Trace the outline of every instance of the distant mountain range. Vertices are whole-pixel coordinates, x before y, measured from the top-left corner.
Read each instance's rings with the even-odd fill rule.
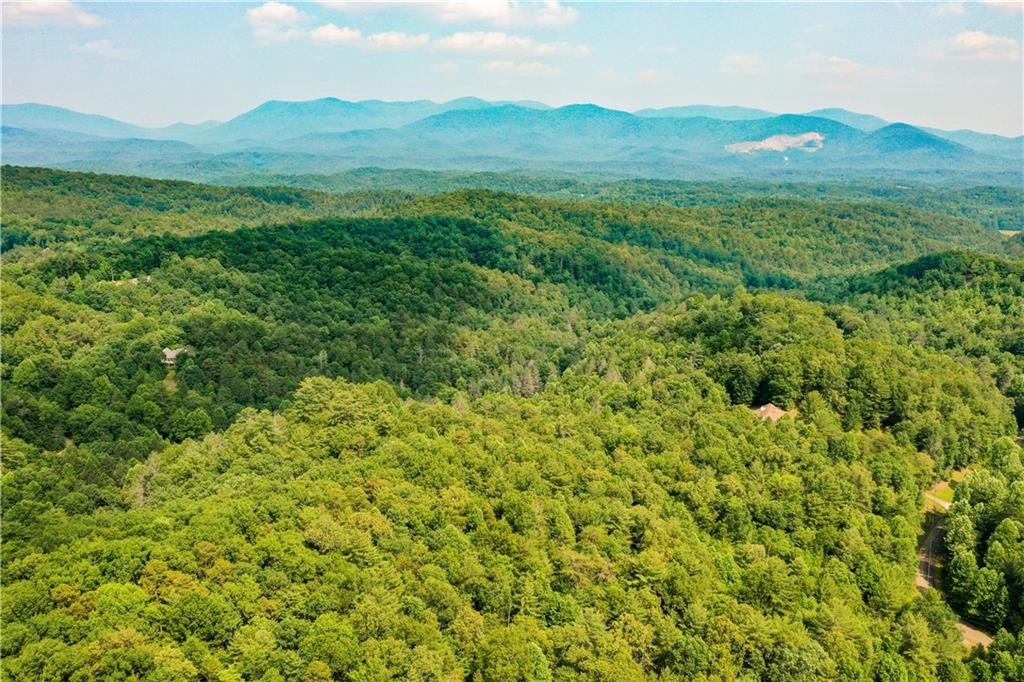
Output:
[[[998,154],[1012,158],[1020,159],[1024,153],[1024,136],[1009,137],[963,129],[950,131],[929,127],[917,126],[921,129],[938,137],[962,144],[977,151]],[[694,105],[659,109],[646,109],[635,112],[637,116],[652,117],[669,117],[684,118],[701,116],[726,120],[750,120],[775,117],[780,114],[758,109],[734,106],[716,106]],[[833,120],[863,131],[869,132],[888,126],[891,122],[873,115],[853,112],[840,108],[826,108],[807,112],[802,115]]]
[[[749,176],[804,176],[828,178],[875,175],[937,178],[959,173],[1003,184],[1020,184],[1024,157],[1024,137],[1011,138],[965,130],[942,132],[839,109],[823,109],[803,114],[782,114],[742,107],[688,106],[626,112],[585,104],[552,108],[537,102],[492,102],[472,97],[440,103],[425,100],[405,102],[358,101],[327,98],[303,102],[269,101],[228,121],[146,128],[109,118],[40,104],[2,105],[3,163],[210,180],[241,173],[310,173],[337,172],[363,166],[474,170],[535,169],[670,178]]]
[[[688,105],[664,108],[651,108],[639,110],[633,113],[638,116],[652,118],[670,117],[675,118],[681,118],[704,117],[725,120],[749,120],[772,117],[779,114],[759,109],[737,106]]]
[[[100,115],[82,113],[64,108],[34,103],[2,105],[0,112],[3,126],[35,130],[57,129],[101,137],[159,139],[170,138],[199,143],[217,143],[258,142],[313,133],[340,132],[365,128],[395,128],[431,116],[453,110],[471,110],[511,104],[532,109],[546,109],[547,105],[531,101],[509,102],[490,102],[479,98],[467,97],[439,103],[427,100],[394,102],[371,100],[352,102],[329,97],[310,101],[292,101],[270,100],[226,122],[209,121],[201,124],[178,123],[160,128],[145,128]]]

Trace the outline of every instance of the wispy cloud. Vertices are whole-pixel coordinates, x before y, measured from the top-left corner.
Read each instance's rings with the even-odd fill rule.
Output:
[[[719,65],[720,70],[724,73],[736,75],[755,75],[767,71],[767,64],[763,58],[757,55],[744,53],[733,53],[722,58]]]
[[[634,74],[634,78],[638,82],[646,85],[650,85],[664,83],[674,79],[674,72],[664,69],[644,69],[638,71]]]
[[[333,23],[329,23],[318,27],[311,32],[311,37],[314,42],[326,44],[345,45],[357,45],[363,40],[363,36],[359,30],[348,27],[339,27]]]
[[[473,1],[430,3],[424,3],[424,7],[429,9],[438,20],[448,23],[484,23],[500,26],[564,26],[575,22],[579,14],[577,10],[563,5],[556,0],[547,0],[542,3],[524,3],[508,0],[478,0]]]
[[[824,75],[838,77],[849,77],[864,73],[866,69],[864,65],[852,59],[836,56],[831,56],[816,52],[812,52],[792,62],[786,63],[786,69],[791,72]]]
[[[1010,62],[1019,61],[1021,57],[1021,47],[1020,42],[1012,38],[992,34],[978,30],[960,32],[944,43],[933,44],[925,46],[920,52],[920,56],[931,59],[958,59],[970,61],[1005,61]]]
[[[520,2],[516,0],[458,0],[439,2],[368,2],[364,0],[322,0],[319,4],[344,12],[363,12],[401,8],[426,14],[437,21],[445,23],[464,24],[476,23],[497,26],[565,26],[575,22],[579,15],[578,10],[564,5],[557,0],[546,0],[542,2]]]
[[[490,61],[481,65],[481,70],[485,72],[502,75],[532,77],[552,77],[557,76],[560,72],[559,68],[539,62]]]
[[[394,50],[405,50],[418,48],[424,46],[430,42],[430,38],[429,34],[408,34],[403,32],[389,31],[368,35],[365,41],[365,46],[373,49]]]
[[[983,0],[983,4],[991,9],[1008,14],[1024,13],[1024,0]]]
[[[111,40],[104,39],[92,41],[73,47],[74,50],[100,57],[110,59],[125,59],[131,55],[130,51],[126,49],[117,47]]]
[[[966,10],[963,2],[943,2],[932,6],[931,13],[936,16],[963,16]]]
[[[531,23],[542,26],[561,26],[570,24],[575,22],[579,15],[578,10],[562,5],[556,0],[545,0],[540,8],[533,11]]]
[[[304,32],[297,26],[305,16],[292,5],[272,1],[246,11],[246,17],[255,38],[261,43],[269,43],[286,42],[303,38]]]
[[[330,23],[316,28],[310,34],[311,39],[315,42],[323,44],[338,45],[385,50],[407,50],[422,47],[429,43],[431,37],[427,34],[414,35],[401,32],[391,31],[377,33],[364,36],[357,28],[343,27]]]
[[[103,23],[99,17],[86,11],[70,0],[42,0],[27,2],[3,2],[0,12],[4,26],[55,25],[88,28],[99,26]]]
[[[449,75],[458,73],[460,70],[459,64],[450,61],[446,62],[436,63],[431,65],[430,70],[435,73]]]
[[[493,54],[509,56],[588,56],[591,50],[585,45],[576,45],[565,42],[540,42],[525,36],[510,35],[502,32],[459,32],[440,39],[435,44],[439,49],[466,53]]]

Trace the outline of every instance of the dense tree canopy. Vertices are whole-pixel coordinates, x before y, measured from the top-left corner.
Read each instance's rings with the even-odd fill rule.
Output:
[[[9,570],[27,618],[53,619],[84,598],[91,603],[81,641],[102,636],[104,609],[119,609],[126,652],[157,671],[160,652],[186,669],[229,667],[242,676],[291,675],[319,664],[356,678],[465,675],[493,679],[534,679],[539,666],[557,679],[730,678],[743,673],[766,679],[858,678],[891,668],[928,679],[956,663],[956,639],[944,614],[937,630],[927,623],[935,606],[912,598],[911,580],[920,488],[934,464],[911,444],[878,430],[846,430],[825,397],[810,393],[800,420],[765,424],[692,363],[693,344],[683,330],[713,315],[737,315],[742,305],[760,307],[763,319],[810,334],[833,323],[813,306],[771,297],[707,304],[647,321],[649,334],[616,326],[589,345],[578,363],[532,399],[492,395],[450,406],[402,400],[384,384],[355,385],[316,379],[305,382],[283,414],[245,412],[225,435],[165,450],[131,472],[128,511],[98,513],[74,530],[10,492]],[[78,665],[103,666],[75,639],[56,647]],[[38,674],[31,657],[21,653],[13,669]],[[53,602],[53,590],[69,595],[70,607]],[[38,650],[30,629],[21,650]],[[878,642],[870,631],[890,631],[894,638]],[[987,419],[963,403],[976,426]],[[921,649],[921,661],[899,655]],[[923,361],[908,358],[903,374]],[[699,344],[711,350],[718,336]]]
[[[297,190],[226,188],[30,169],[4,169],[4,214],[22,235],[5,242],[3,281],[2,648],[4,678],[14,680],[418,680],[1013,680],[1021,667],[1021,452],[1016,443],[1024,393],[1021,263],[1011,242],[970,222],[872,202],[750,199],[697,208],[555,201],[477,190],[421,198],[377,192],[340,196]],[[970,466],[949,515],[947,599],[958,612],[999,632],[989,652],[964,650],[943,595],[913,590],[923,488],[950,471]],[[775,424],[749,409],[769,402],[791,412]],[[181,349],[171,367],[162,349]]]
[[[1007,439],[993,443],[986,467],[970,474],[956,486],[955,501],[949,516],[947,545],[949,552],[948,589],[953,605],[970,617],[995,629],[1004,626],[1019,633],[1024,622],[1024,467],[1021,462],[1021,450]]]
[[[865,312],[870,327],[883,330],[906,343],[921,343],[944,353],[970,360],[981,373],[992,376],[1002,391],[1015,400],[1018,423],[1024,427],[1024,260],[1009,261],[974,253],[942,252],[876,273],[852,278],[833,288],[824,298],[843,301]]]
[[[433,171],[417,169],[360,168],[336,174],[285,175],[257,173],[219,178],[220,183],[299,187],[337,192],[388,189],[430,194],[480,188],[576,201],[605,201],[686,207],[736,204],[755,198],[784,197],[825,201],[860,201],[883,202],[922,210],[937,214],[969,219],[989,229],[1020,230],[1024,227],[1024,190],[1017,186],[945,186],[905,180],[857,180],[816,182],[739,180],[695,181],[584,177],[570,173]]]

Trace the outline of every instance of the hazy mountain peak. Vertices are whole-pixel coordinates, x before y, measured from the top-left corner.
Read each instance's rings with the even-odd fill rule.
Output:
[[[1006,173],[1024,157],[1022,141],[967,131],[951,133],[924,130],[904,123],[887,124],[869,132],[836,119],[861,116],[841,109],[822,109],[806,114],[771,114],[762,110],[723,107],[734,119],[693,115],[716,113],[707,107],[686,107],[683,115],[660,115],[669,110],[649,110],[635,114],[586,102],[551,108],[536,102],[491,102],[470,96],[439,103],[428,100],[393,102],[378,100],[348,101],[332,96],[306,101],[270,100],[224,123],[176,124],[160,129],[146,129],[104,117],[36,104],[4,106],[5,159],[17,163],[127,170],[167,166],[169,146],[139,145],[139,138],[189,142],[192,148],[173,148],[178,160],[189,157],[189,173],[205,165],[242,172],[334,172],[358,166],[406,167],[477,170],[524,169],[595,172],[666,178],[712,174],[760,174],[772,172],[780,162],[788,163],[787,172],[827,172],[845,177],[881,167],[893,173],[923,169],[938,155],[943,161],[942,173],[959,171]],[[817,152],[780,160],[779,154],[747,152],[786,152],[791,149]],[[114,144],[100,145],[80,138],[87,134]],[[36,131],[35,137],[13,130]]]
[[[684,118],[703,117],[724,120],[753,120],[772,117],[778,114],[765,110],[740,106],[722,106],[698,104],[660,108],[649,108],[638,110],[633,114],[643,117],[653,117]]]
[[[886,126],[889,122],[879,117],[871,115],[854,112],[841,108],[824,108],[808,112],[804,115],[825,118],[839,122],[849,126],[870,132],[879,128]]]
[[[858,143],[858,149],[863,152],[886,154],[917,152],[939,153],[945,156],[967,156],[975,153],[963,145],[944,139],[911,125],[904,123],[893,123],[869,133]]]
[[[103,115],[83,113],[62,107],[37,103],[23,103],[21,104],[5,104],[0,107],[0,117],[4,125],[27,129],[57,129],[103,137],[126,137],[139,135],[145,129]]]

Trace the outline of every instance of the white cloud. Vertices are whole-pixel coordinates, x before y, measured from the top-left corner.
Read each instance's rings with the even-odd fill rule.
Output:
[[[339,27],[332,23],[317,27],[310,34],[312,40],[319,43],[341,45],[358,45],[363,41],[363,36],[359,30],[348,27]]]
[[[358,11],[361,9],[369,9],[382,8],[385,3],[361,2],[356,2],[348,0],[316,0],[316,4],[332,9],[343,11]]]
[[[279,25],[283,24],[287,25],[297,23],[301,17],[300,12],[293,6],[286,4],[273,1],[269,1],[258,7],[247,9],[247,17],[250,22],[256,24],[270,24]]]
[[[448,61],[450,62],[444,62],[432,64],[430,68],[432,72],[447,75],[458,73],[460,69],[459,65],[457,63]]]
[[[370,48],[388,50],[403,50],[419,48],[429,43],[430,38],[429,34],[419,34],[415,35],[392,31],[388,31],[369,35],[366,39],[366,46]]]
[[[580,15],[578,11],[555,0],[545,0],[541,2],[521,2],[517,0],[453,0],[438,2],[368,2],[364,0],[321,0],[319,4],[344,12],[363,12],[403,8],[425,13],[437,21],[456,24],[477,23],[499,26],[564,26],[574,23]]]
[[[865,70],[865,66],[851,59],[835,56],[828,56],[817,52],[808,54],[801,58],[786,65],[787,70],[794,72],[840,77],[847,77],[862,74]]]
[[[73,49],[77,51],[109,59],[124,59],[131,55],[131,51],[118,47],[110,40],[106,39],[102,39],[88,42],[82,45],[76,46]]]
[[[752,75],[762,73],[767,70],[767,65],[763,58],[757,55],[742,53],[733,53],[722,58],[719,67],[723,73],[738,75]]]
[[[305,16],[293,6],[284,3],[269,1],[258,7],[250,8],[246,13],[247,20],[257,41],[262,43],[285,42],[301,38],[305,34],[297,26]]]
[[[477,2],[451,2],[429,3],[423,6],[438,20],[447,23],[483,23],[502,26],[512,25],[515,21],[515,17],[520,11],[518,3],[500,1],[496,2],[486,1]]]
[[[1010,14],[1020,13],[1024,12],[1024,0],[983,0],[983,4],[988,7],[999,12]]]
[[[1020,44],[1016,39],[990,34],[983,31],[967,31],[958,34],[952,38],[949,45],[948,54],[965,59],[987,61],[1017,61],[1021,58]]]
[[[1019,61],[1021,57],[1021,47],[1020,42],[1012,38],[992,34],[978,30],[961,32],[944,42],[927,44],[919,50],[919,55],[925,59],[940,60],[956,59],[970,61],[1001,61],[1012,62]]]
[[[657,84],[669,81],[674,78],[674,72],[663,69],[646,69],[638,71],[634,74],[635,80],[643,84]]]
[[[532,77],[552,77],[557,76],[560,72],[558,68],[543,63],[537,62],[490,61],[485,63],[481,66],[481,70],[490,73],[505,75]]]
[[[964,2],[943,2],[933,6],[931,12],[934,16],[963,16],[965,12]]]
[[[87,28],[97,27],[103,23],[99,17],[85,11],[69,0],[48,0],[44,1],[20,2],[2,2],[2,20],[4,25],[16,26],[31,25],[58,25]]]
[[[371,49],[388,50],[404,50],[422,47],[429,43],[431,37],[427,34],[413,35],[401,32],[389,31],[372,34],[365,36],[357,29],[346,27],[339,27],[332,23],[315,28],[310,34],[311,39],[316,43],[335,45],[344,45]]]
[[[467,53],[499,54],[509,56],[586,56],[591,53],[586,45],[575,45],[565,42],[539,42],[529,37],[512,35],[500,32],[460,32],[440,39],[435,44],[439,49]]]
[[[757,141],[748,141],[727,145],[726,150],[732,153],[749,153],[757,151],[772,151],[781,152],[790,149],[797,149],[808,152],[814,152],[822,148],[825,136],[818,132],[810,132],[798,135],[776,135]]]
[[[557,0],[545,0],[542,6],[534,12],[534,21],[537,25],[546,26],[561,26],[570,24],[575,22],[579,14],[577,10],[560,4]]]

